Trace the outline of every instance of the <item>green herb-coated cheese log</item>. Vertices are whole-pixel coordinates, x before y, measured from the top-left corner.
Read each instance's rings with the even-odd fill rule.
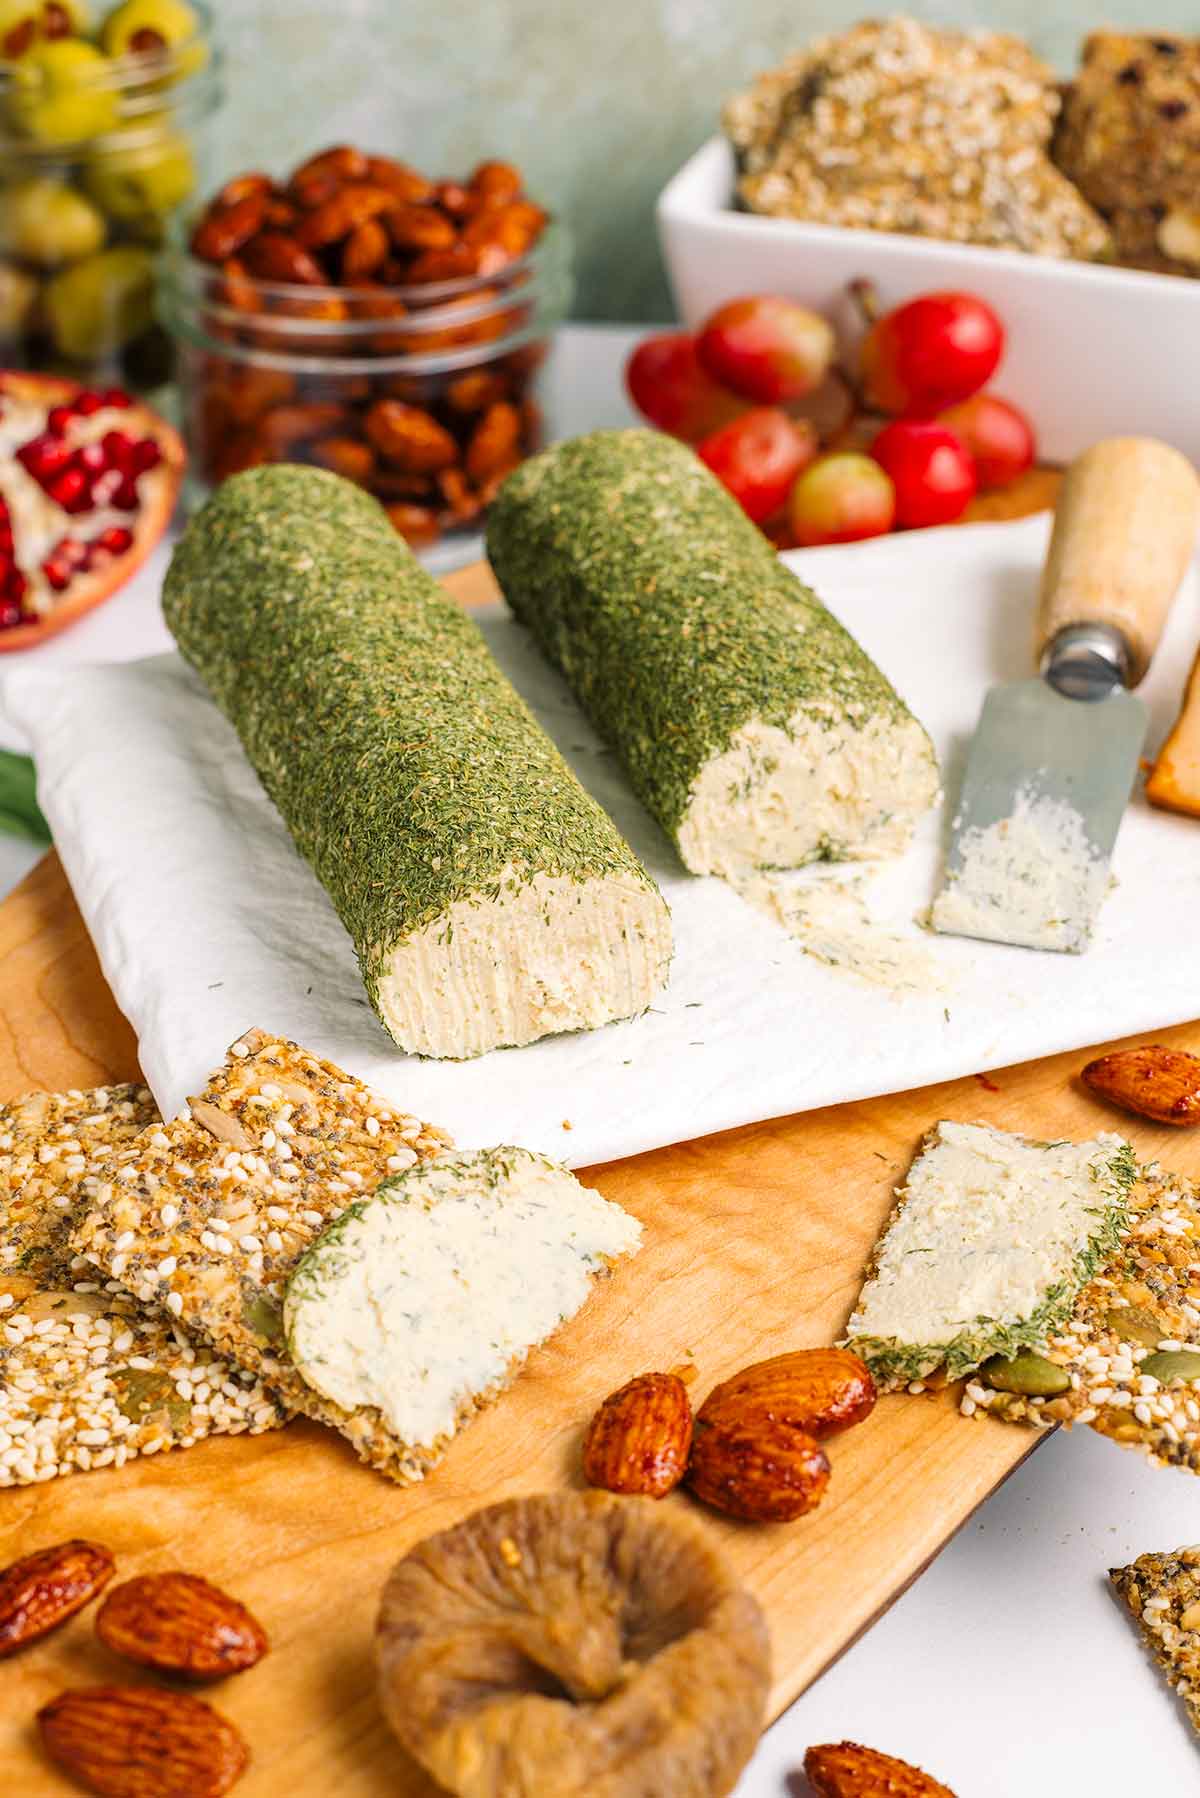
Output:
[[[478,630],[401,543],[377,501],[325,471],[278,465],[249,471],[227,480],[193,520],[174,552],[164,587],[164,615],[182,650],[238,732],[247,755],[353,939],[369,996],[384,1024],[402,1048],[432,1056],[463,1057],[633,1015],[646,1007],[665,981],[671,950],[669,913],[660,893],[603,810],[590,798],[493,661]]]
[[[915,820],[937,797],[938,771],[928,736],[878,669],[813,594],[783,567],[766,540],[693,453],[669,437],[643,430],[601,431],[554,447],[523,465],[505,483],[487,521],[487,552],[510,606],[562,673],[601,733],[620,753],[636,793],[673,839],[686,866],[701,873],[898,853],[906,844]]]

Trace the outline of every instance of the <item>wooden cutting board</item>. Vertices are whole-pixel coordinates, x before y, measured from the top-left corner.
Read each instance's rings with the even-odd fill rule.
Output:
[[[390,1565],[416,1540],[503,1496],[577,1484],[581,1431],[600,1398],[638,1371],[695,1361],[695,1397],[746,1363],[791,1347],[828,1343],[840,1332],[858,1289],[864,1261],[922,1134],[937,1117],[983,1121],[1049,1138],[1123,1127],[1142,1151],[1200,1175],[1200,1139],[1114,1117],[1078,1084],[1079,1053],[990,1075],[748,1127],[592,1170],[586,1178],[645,1222],[645,1247],[529,1365],[510,1394],[475,1422],[424,1486],[400,1490],[360,1466],[340,1438],[304,1423],[264,1437],[221,1440],[113,1470],[0,1493],[0,1564],[69,1536],[91,1536],[115,1551],[121,1576],[170,1566],[205,1574],[243,1597],[268,1626],[273,1650],[261,1665],[209,1694],[245,1733],[254,1757],[238,1798],[390,1798],[434,1792],[391,1742],[374,1696],[371,1637],[377,1594]],[[700,1512],[766,1610],[774,1649],[773,1717],[894,1600],[1039,1439],[1018,1429],[960,1418],[949,1395],[886,1398],[865,1425],[832,1442],[833,1482],[820,1510],[792,1526],[752,1527]],[[135,1077],[136,1045],[105,984],[57,858],[51,853],[0,908],[0,1097]],[[41,1756],[31,1722],[37,1708],[64,1687],[141,1677],[99,1647],[87,1614],[0,1668],[0,1761],[7,1790],[32,1798],[74,1790]],[[447,583],[467,602],[487,596],[487,575],[475,568]],[[1200,1050],[1200,1024],[1165,1032],[1163,1041]]]

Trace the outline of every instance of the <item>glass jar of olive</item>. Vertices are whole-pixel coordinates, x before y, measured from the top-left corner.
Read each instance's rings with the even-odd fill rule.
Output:
[[[156,255],[169,217],[206,187],[204,126],[220,99],[220,75],[210,13],[201,0],[119,0],[94,15],[85,0],[0,0],[0,366],[57,370],[90,383],[110,382],[147,391],[160,386],[171,374],[171,347],[155,316]]]

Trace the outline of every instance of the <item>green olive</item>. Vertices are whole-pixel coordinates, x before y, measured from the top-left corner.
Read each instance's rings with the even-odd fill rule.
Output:
[[[93,254],[102,248],[107,234],[103,217],[85,196],[49,177],[37,177],[0,190],[0,251],[49,270]]]
[[[30,326],[39,293],[39,284],[34,276],[10,263],[0,261],[0,339],[9,340],[22,336]]]
[[[88,9],[77,0],[0,0],[0,56],[9,61],[24,54],[37,42],[55,39],[64,35],[63,26],[73,35],[82,36],[89,24]]]
[[[95,151],[88,161],[83,178],[89,194],[109,217],[150,242],[160,241],[162,223],[195,189],[195,169],[188,140],[159,117],[153,121],[154,128],[111,140],[111,146]]]
[[[1055,1397],[1070,1389],[1070,1377],[1062,1367],[1029,1350],[1024,1350],[1010,1358],[996,1356],[983,1363],[976,1376],[982,1384],[994,1390],[1032,1397]]]
[[[8,103],[14,124],[26,135],[42,143],[65,144],[86,141],[113,129],[119,116],[119,102],[109,60],[91,44],[73,37],[37,43],[12,66]]]
[[[149,57],[175,53],[172,69],[173,78],[197,73],[206,63],[208,53],[199,38],[199,18],[186,0],[123,0],[104,20],[100,33],[100,43],[107,54],[114,57],[133,55]]]
[[[53,277],[46,287],[42,301],[55,345],[64,356],[87,363],[115,352],[146,330],[154,318],[154,259],[151,251],[133,246],[112,247],[75,264]]]
[[[1166,1385],[1177,1379],[1190,1383],[1200,1379],[1200,1352],[1192,1350],[1161,1350],[1144,1358],[1137,1366],[1137,1374],[1151,1376]]]

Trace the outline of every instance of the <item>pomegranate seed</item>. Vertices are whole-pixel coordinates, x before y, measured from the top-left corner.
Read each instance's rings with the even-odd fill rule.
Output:
[[[133,466],[137,473],[147,472],[157,466],[162,460],[162,450],[155,438],[147,437],[137,442],[134,446]]]
[[[120,484],[111,497],[110,503],[114,509],[131,512],[138,510],[140,503],[134,479],[130,478],[123,478]]]
[[[131,548],[133,541],[133,533],[125,527],[111,526],[102,531],[93,541],[93,546],[113,555],[122,555]]]
[[[61,592],[69,585],[72,578],[71,570],[53,554],[41,564],[41,571],[51,589],[56,592]]]
[[[61,539],[53,552],[56,558],[60,559],[69,567],[83,567],[89,559],[88,545],[80,539],[67,536]]]
[[[6,593],[9,598],[19,604],[24,599],[28,586],[27,576],[15,565],[6,583]]]
[[[22,616],[20,604],[14,601],[2,600],[0,604],[0,630],[11,629],[22,622]]]
[[[0,554],[7,555],[12,555],[15,547],[14,535],[12,529],[11,524],[6,521],[0,521]]]
[[[120,468],[108,468],[94,479],[91,486],[91,497],[93,506],[98,508],[110,505],[113,501],[114,496],[125,484],[129,478]]]
[[[101,443],[93,442],[82,446],[75,454],[73,465],[83,470],[88,474],[94,476],[103,472],[109,465],[109,460]]]
[[[44,486],[49,497],[67,512],[73,514],[92,509],[92,503],[87,475],[78,467],[67,467]]]
[[[64,403],[51,407],[47,415],[46,424],[46,430],[53,435],[60,436],[64,434],[71,421],[75,416],[75,411],[72,405]]]
[[[48,434],[42,434],[32,439],[16,452],[17,458],[32,477],[45,487],[48,481],[66,466],[72,453],[61,440]]]
[[[76,397],[74,404],[75,411],[81,416],[87,417],[93,415],[105,405],[105,400],[102,394],[93,390],[82,390]]]
[[[104,407],[122,409],[130,407],[133,403],[132,399],[128,392],[118,387],[113,387],[103,391],[101,396]]]
[[[10,511],[8,503],[5,497],[0,492],[0,519],[7,520],[10,516]]]
[[[119,430],[110,430],[102,437],[101,446],[109,466],[119,468],[124,472],[137,472],[134,468],[134,458],[135,442],[127,433]]]

